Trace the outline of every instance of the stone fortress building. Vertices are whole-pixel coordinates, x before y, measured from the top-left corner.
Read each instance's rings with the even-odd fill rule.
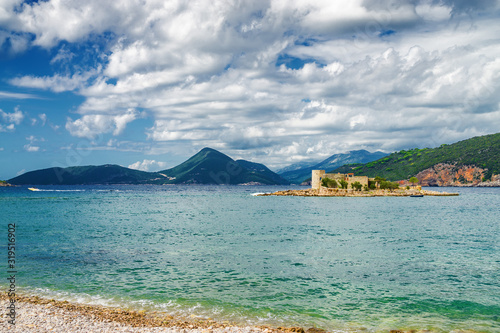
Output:
[[[325,173],[325,170],[312,170],[312,179],[311,184],[313,189],[321,189],[322,179],[327,178],[336,180],[338,183],[341,179],[348,183],[348,188],[351,188],[351,184],[355,182],[359,182],[363,187],[368,185],[369,180],[374,180],[369,178],[366,176],[356,176],[352,173],[345,174],[337,173],[336,174],[332,173]]]

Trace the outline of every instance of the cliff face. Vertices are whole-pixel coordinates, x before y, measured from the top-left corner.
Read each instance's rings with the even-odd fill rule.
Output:
[[[478,185],[478,186],[483,187],[500,187],[500,175],[492,175],[491,181],[483,182],[479,184]]]
[[[451,164],[440,163],[418,173],[416,176],[419,180],[422,186],[476,186],[480,184],[487,170],[474,166],[462,166],[458,167]]]

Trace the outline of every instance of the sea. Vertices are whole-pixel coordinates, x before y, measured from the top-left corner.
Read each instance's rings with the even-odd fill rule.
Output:
[[[27,186],[0,189],[0,238],[2,267],[0,289],[8,290],[8,224],[15,224],[15,263],[17,292],[73,302],[149,311],[158,311],[181,317],[209,318],[244,325],[257,325],[314,327],[336,332],[376,332],[394,330],[407,330],[500,332],[500,188],[432,188],[439,191],[458,192],[460,196],[411,198],[406,197],[351,198],[329,197],[258,196],[254,194],[303,187],[281,186],[124,186],[39,186],[40,191],[30,191]]]

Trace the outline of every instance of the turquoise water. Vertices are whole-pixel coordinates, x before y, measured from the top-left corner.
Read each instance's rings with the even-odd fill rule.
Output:
[[[23,291],[53,298],[96,304],[164,311],[177,315],[193,315],[246,324],[295,325],[345,331],[404,329],[428,329],[438,331],[466,329],[489,332],[500,332],[500,257],[499,244],[500,188],[438,189],[460,192],[460,197],[391,198],[337,198],[259,197],[250,195],[256,192],[270,192],[284,187],[230,186],[45,186],[41,192],[29,192],[26,187],[0,189],[0,206],[5,236],[1,243],[6,263],[7,223],[15,223],[17,227],[17,284]],[[6,272],[4,268],[0,285],[4,289]]]

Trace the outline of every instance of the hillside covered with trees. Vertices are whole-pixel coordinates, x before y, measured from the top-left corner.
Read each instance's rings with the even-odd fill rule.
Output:
[[[378,176],[392,180],[397,180],[408,179],[416,175],[420,172],[441,163],[451,164],[457,167],[466,166],[475,166],[487,170],[484,175],[484,180],[490,180],[492,176],[500,174],[500,133],[476,137],[458,142],[453,144],[444,144],[436,148],[431,148],[404,150],[393,153],[383,158],[364,164],[354,164],[346,165],[328,172],[336,172],[345,173],[352,172],[358,175],[365,175],[371,177]]]

